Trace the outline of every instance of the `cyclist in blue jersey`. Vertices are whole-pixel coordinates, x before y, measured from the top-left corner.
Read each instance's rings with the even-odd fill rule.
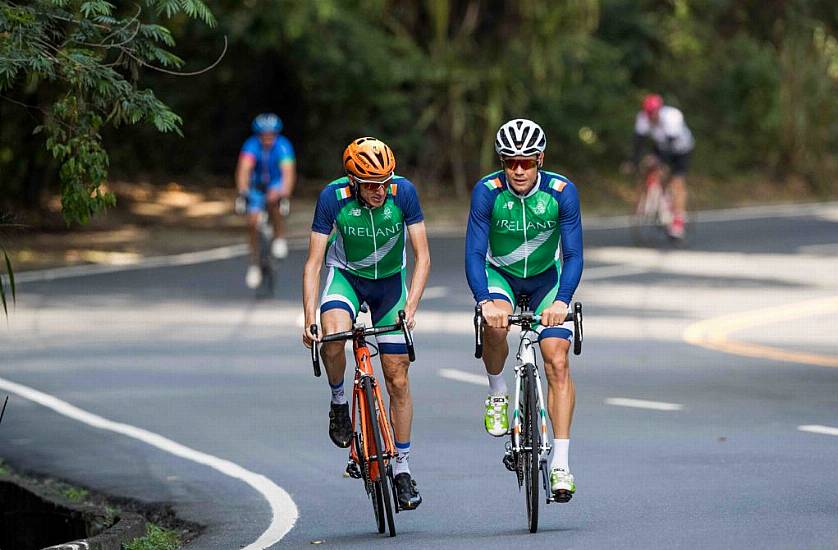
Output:
[[[509,350],[506,337],[508,329],[507,316],[513,312],[517,295],[527,295],[531,309],[541,316],[541,325],[537,327],[548,387],[548,410],[554,434],[550,482],[555,499],[560,502],[568,502],[575,491],[575,481],[568,464],[569,437],[575,401],[575,387],[569,371],[568,353],[573,336],[571,323],[565,324],[566,314],[581,277],[583,265],[581,216],[576,186],[565,177],[542,169],[547,138],[539,125],[527,119],[514,119],[504,124],[497,133],[495,147],[503,168],[484,177],[474,187],[467,230],[465,259],[467,279],[476,302],[481,304],[485,321],[483,358],[491,389],[485,404],[484,425],[489,434],[500,437],[508,432],[508,390],[502,373]]]
[[[395,158],[389,146],[374,137],[363,137],[353,141],[345,150],[343,159],[346,175],[328,184],[319,196],[315,210],[303,280],[304,326],[303,343],[310,348],[318,338],[308,328],[319,318],[325,335],[351,329],[363,303],[368,304],[374,327],[398,323],[398,310],[404,310],[409,330],[414,328],[414,318],[430,271],[430,257],[423,214],[414,185],[407,179],[394,173]],[[394,482],[400,510],[415,509],[422,501],[409,467],[413,406],[408,375],[410,365],[403,334],[397,330],[376,336],[390,405],[390,413],[397,454],[393,463]],[[323,345],[321,350],[331,390],[329,436],[338,447],[349,447],[352,434],[349,405],[344,390],[345,342],[331,342]],[[408,238],[414,252],[414,265],[409,288],[405,252]],[[328,274],[321,299],[317,300],[321,268],[325,258]]]
[[[247,287],[254,288],[260,287],[262,275],[259,265],[258,236],[258,225],[259,217],[263,211],[267,211],[274,228],[274,238],[271,248],[272,255],[280,259],[287,256],[288,250],[279,206],[282,200],[286,204],[293,191],[296,180],[296,162],[293,148],[288,139],[281,135],[282,121],[275,113],[264,113],[257,116],[252,123],[253,135],[246,140],[241,150],[236,171],[236,185],[247,214],[251,261],[246,276]]]

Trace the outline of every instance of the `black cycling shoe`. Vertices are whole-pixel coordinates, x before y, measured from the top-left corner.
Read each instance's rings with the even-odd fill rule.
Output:
[[[412,479],[410,473],[401,473],[396,475],[394,480],[396,489],[399,508],[401,510],[411,510],[416,508],[422,503],[422,499],[417,489],[415,480]]]
[[[332,403],[329,415],[329,435],[334,444],[341,448],[348,448],[353,435],[348,403],[340,404],[336,404]]]

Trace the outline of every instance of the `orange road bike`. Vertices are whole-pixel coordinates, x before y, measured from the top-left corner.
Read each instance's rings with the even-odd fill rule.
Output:
[[[558,501],[567,502],[551,494],[547,458],[552,449],[547,433],[547,414],[535,351],[539,336],[534,327],[542,318],[528,308],[529,297],[519,294],[516,298],[520,314],[508,315],[508,324],[521,326],[520,340],[515,368],[515,384],[514,405],[511,411],[512,417],[509,434],[512,438],[505,444],[505,452],[502,462],[508,470],[516,473],[519,490],[524,488],[529,531],[534,533],[538,530],[539,507],[539,480],[543,486],[547,504]],[[568,312],[565,321],[574,321],[574,355],[580,355],[583,338],[582,317],[582,304],[576,301],[572,312]],[[475,338],[475,358],[481,358],[483,353],[483,329],[485,321],[482,314],[482,306],[476,305],[474,318]]]
[[[395,536],[394,514],[399,512],[398,503],[390,460],[396,456],[394,439],[379,385],[375,377],[371,360],[371,354],[365,338],[400,329],[404,335],[410,361],[415,361],[415,353],[411,334],[406,325],[404,311],[400,311],[398,324],[369,328],[357,322],[352,330],[324,336],[321,343],[352,340],[356,365],[352,396],[351,416],[354,435],[350,445],[349,459],[346,471],[350,477],[363,480],[365,489],[372,502],[378,533],[385,533],[385,523],[390,536]],[[321,375],[318,347],[316,343],[312,347],[312,359],[315,377]],[[311,333],[317,336],[317,325],[311,325]]]

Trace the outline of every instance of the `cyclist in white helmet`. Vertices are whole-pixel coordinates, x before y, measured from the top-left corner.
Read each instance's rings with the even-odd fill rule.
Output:
[[[526,119],[513,119],[498,129],[495,144],[502,168],[480,179],[473,190],[467,234],[465,262],[467,278],[475,300],[481,307],[485,318],[483,359],[489,380],[490,392],[485,403],[484,425],[488,433],[498,437],[506,435],[509,428],[508,411],[508,389],[502,373],[509,349],[506,341],[508,316],[515,309],[517,295],[528,295],[531,309],[542,316],[539,339],[548,386],[548,410],[554,434],[550,482],[554,498],[560,502],[568,502],[575,491],[575,481],[568,464],[569,437],[576,391],[569,370],[568,353],[573,336],[572,325],[564,322],[571,300],[580,280],[583,265],[581,216],[576,186],[565,177],[542,169],[547,141],[543,130],[537,123]],[[561,242],[560,262],[556,259]]]

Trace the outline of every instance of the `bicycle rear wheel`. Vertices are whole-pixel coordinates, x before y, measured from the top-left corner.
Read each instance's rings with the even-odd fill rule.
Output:
[[[376,487],[375,493],[383,497],[381,500],[383,510],[383,514],[386,518],[388,528],[391,538],[396,535],[394,520],[393,502],[391,498],[392,494],[392,490],[383,457],[383,446],[380,426],[376,410],[376,402],[375,395],[370,378],[363,378],[362,383],[367,401],[368,412],[373,434],[373,440],[375,447],[375,451],[378,468],[378,479],[373,481]],[[384,531],[379,527],[379,533]]]
[[[539,451],[541,443],[538,404],[536,398],[536,391],[534,365],[527,365],[524,382],[525,390],[525,416],[523,440],[525,447],[529,447],[530,451],[524,451],[524,474],[529,531],[534,534],[538,528],[539,499],[538,494],[540,472],[539,465]]]

